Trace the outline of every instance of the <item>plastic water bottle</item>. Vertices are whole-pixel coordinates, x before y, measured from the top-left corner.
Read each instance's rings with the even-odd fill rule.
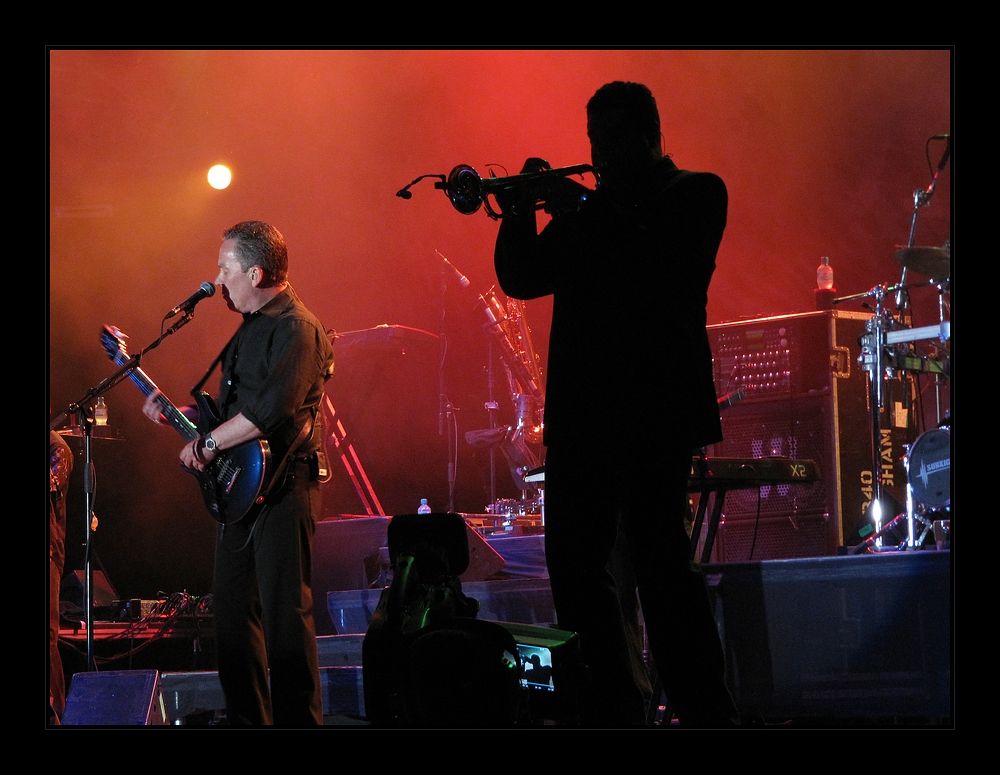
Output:
[[[822,257],[821,262],[816,271],[817,283],[817,287],[814,291],[817,310],[831,310],[833,307],[833,302],[836,291],[834,287],[833,269],[829,263],[829,257]]]
[[[428,501],[425,497],[420,500],[420,504],[417,510],[417,514],[428,514],[432,513],[432,508],[428,505]]]
[[[94,418],[96,426],[106,426],[108,423],[108,411],[107,406],[103,397],[99,397],[94,408]]]
[[[817,268],[817,288],[824,290],[830,290],[834,288],[833,268],[829,265],[829,257],[822,257],[820,265]]]

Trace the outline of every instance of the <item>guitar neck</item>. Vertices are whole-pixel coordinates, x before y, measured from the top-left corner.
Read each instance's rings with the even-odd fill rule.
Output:
[[[187,441],[192,441],[200,435],[197,427],[175,406],[161,393],[158,400],[164,415],[170,425]],[[138,367],[132,370],[129,375],[131,379],[147,397],[158,390],[157,385]],[[119,352],[113,359],[118,366],[123,366],[129,358],[123,353]]]

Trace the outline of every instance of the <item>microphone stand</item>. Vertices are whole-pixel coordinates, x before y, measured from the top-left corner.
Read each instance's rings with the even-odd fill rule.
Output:
[[[438,430],[439,436],[445,434],[445,419],[449,421],[447,444],[447,477],[449,492],[448,513],[454,512],[454,494],[457,472],[458,440],[457,423],[454,413],[454,406],[447,399],[444,386],[444,370],[447,348],[447,340],[445,332],[445,302],[448,283],[447,278],[448,271],[454,274],[461,288],[467,288],[471,282],[439,251],[435,250],[436,255],[441,259],[440,280],[440,329],[439,345],[440,349],[439,368],[439,421]],[[397,195],[403,195],[402,191]]]
[[[449,426],[447,434],[447,467],[448,501],[447,511],[451,514],[454,510],[454,493],[456,474],[456,466],[453,458],[451,425],[455,422],[453,406],[447,398],[445,391],[445,376],[444,372],[447,349],[447,341],[445,329],[445,321],[446,315],[445,300],[447,288],[447,266],[442,264],[440,272],[440,322],[438,375],[439,391],[439,411],[438,432],[439,436],[446,434],[446,419]]]
[[[493,342],[491,337],[487,337],[487,364],[486,368],[487,390],[487,401],[485,405],[489,419],[489,429],[494,430],[498,427],[496,414],[500,406],[495,399],[495,378],[494,363]],[[491,511],[496,501],[496,447],[491,445],[489,449],[490,481],[490,498],[489,502]]]
[[[914,190],[913,199],[914,204],[907,247],[914,248],[919,212],[921,208],[929,205],[934,194],[939,177],[950,157],[951,149],[951,135],[939,135],[930,139],[946,139],[946,148],[927,188]],[[915,513],[912,491],[909,481],[909,453],[906,462],[907,483],[906,488],[907,495],[905,509],[908,537],[906,543],[909,549],[917,549],[928,531],[928,522]],[[904,326],[910,326],[912,322],[912,312],[907,285],[908,273],[908,266],[904,264],[897,294],[895,299],[900,321]],[[941,377],[938,373],[935,377],[935,401],[937,420],[941,415]],[[944,308],[943,285],[938,284],[939,321],[944,321]],[[924,522],[925,529],[918,540],[915,535],[915,521]],[[877,535],[880,541],[881,530]]]
[[[119,370],[86,392],[83,397],[68,406],[66,410],[50,421],[50,430],[59,430],[70,417],[78,416],[84,439],[84,516],[85,530],[84,559],[84,601],[86,637],[86,663],[88,672],[96,670],[96,662],[94,657],[92,536],[96,529],[96,519],[93,512],[96,490],[96,470],[94,466],[92,452],[93,413],[91,407],[98,397],[104,395],[132,373],[139,366],[143,355],[161,344],[163,340],[188,323],[193,316],[193,306],[184,312],[177,322],[165,330],[154,342],[127,360]]]
[[[932,176],[932,180],[926,189],[917,189],[913,195],[914,207],[911,219],[911,224],[907,247],[910,248],[914,247],[919,210],[929,204],[935,192],[937,182],[939,177],[950,157],[951,149],[951,135],[940,135],[930,139],[943,139],[947,141],[946,149],[942,156],[937,167]],[[906,323],[906,310],[909,306],[906,288],[908,268],[904,265],[899,284],[901,288],[896,297],[896,303],[901,313],[903,322]]]

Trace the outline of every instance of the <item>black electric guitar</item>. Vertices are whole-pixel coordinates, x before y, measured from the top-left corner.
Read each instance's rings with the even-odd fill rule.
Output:
[[[218,453],[212,463],[203,471],[185,468],[198,479],[204,502],[211,516],[223,524],[237,523],[260,506],[273,472],[270,449],[267,440],[255,439]],[[194,396],[199,412],[199,421],[197,425],[190,420],[161,393],[158,399],[164,418],[188,443],[217,426],[220,422],[215,405],[210,396],[202,392],[195,392]],[[129,360],[124,340],[128,337],[114,327],[105,325],[101,339],[108,356],[121,367]],[[146,396],[158,391],[157,387],[141,369],[135,368],[128,375]]]

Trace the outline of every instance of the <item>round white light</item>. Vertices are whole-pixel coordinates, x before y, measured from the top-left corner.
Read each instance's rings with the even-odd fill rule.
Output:
[[[208,172],[208,182],[213,188],[221,190],[228,187],[232,179],[232,175],[229,169],[223,165],[214,165]]]

